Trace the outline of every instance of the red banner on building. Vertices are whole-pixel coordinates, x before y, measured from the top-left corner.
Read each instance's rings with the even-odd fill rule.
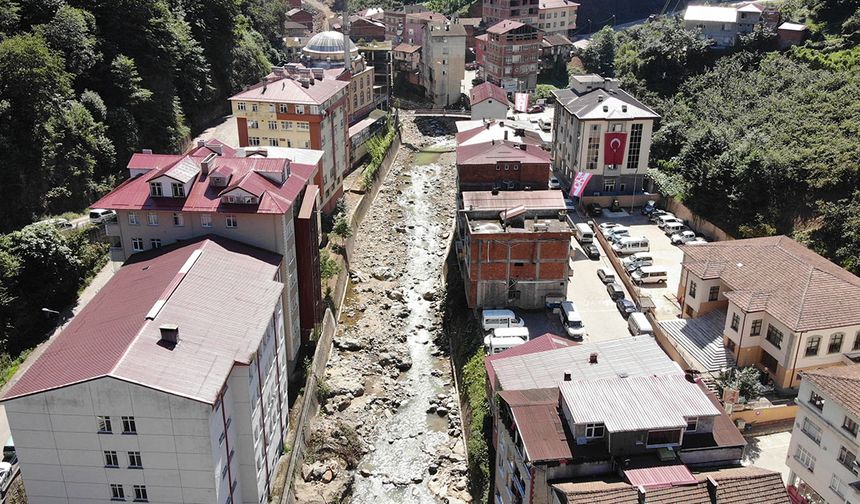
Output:
[[[529,93],[515,93],[515,111],[520,112],[527,112],[529,107]]]
[[[623,163],[627,133],[606,133],[604,139],[604,164],[609,165],[619,165]]]
[[[592,176],[592,173],[582,172],[578,172],[575,176],[571,185],[570,196],[573,197],[581,197],[586,187],[588,182]]]

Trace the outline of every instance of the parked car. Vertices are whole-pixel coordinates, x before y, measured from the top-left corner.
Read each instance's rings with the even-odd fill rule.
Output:
[[[601,255],[600,250],[596,245],[592,243],[593,244],[589,244],[582,246],[585,253],[590,259],[595,260],[600,259]]]
[[[692,240],[684,244],[689,245],[699,245],[706,244],[708,243],[707,239],[706,239],[702,237],[697,237]]]
[[[602,267],[597,270],[597,275],[604,284],[612,283],[615,282],[616,278],[614,270],[612,268]]]
[[[694,232],[690,230],[686,230],[679,233],[673,234],[670,238],[671,243],[675,245],[685,244],[691,241],[695,240],[696,236]]]
[[[665,215],[658,217],[657,222],[657,226],[661,229],[665,229],[666,225],[677,223],[684,224],[683,220],[673,215],[669,214],[670,215]]]
[[[631,313],[638,311],[636,305],[632,301],[622,297],[616,300],[616,307],[622,316],[623,318],[627,319]]]
[[[524,327],[524,321],[511,310],[507,309],[499,309],[495,310],[489,309],[485,309],[482,313],[482,326],[485,331],[490,331],[498,328],[519,327]]]
[[[549,179],[548,183],[549,189],[560,189],[560,183],[557,177],[553,176],[552,175]]]
[[[543,105],[537,104],[532,106],[528,109],[528,113],[539,113],[544,111],[545,109]]]
[[[577,310],[573,302],[569,301],[563,301],[559,309],[559,317],[567,335],[575,340],[580,341],[585,337],[585,328],[580,314]]]
[[[609,295],[612,300],[615,301],[625,296],[625,293],[623,289],[619,284],[614,282],[606,284],[606,288]]]
[[[621,226],[620,224],[610,222],[606,222],[604,223],[600,223],[598,226],[598,230],[605,236],[607,235],[610,230],[616,227]]]
[[[568,212],[573,212],[576,210],[576,206],[574,202],[574,201],[569,198],[565,197],[564,200],[565,205]]]
[[[478,63],[476,62],[465,63],[465,70],[477,70],[478,66]]]
[[[628,273],[634,271],[640,267],[653,265],[653,257],[650,252],[636,252],[621,261],[623,266]]]
[[[590,203],[587,207],[588,214],[593,217],[601,217],[602,215],[602,207],[597,203]]]
[[[115,220],[116,216],[116,212],[112,210],[100,209],[94,209],[90,211],[89,218],[91,224],[99,224],[110,221]]]
[[[679,234],[685,231],[691,231],[683,222],[668,222],[663,228],[663,232],[667,237],[671,237],[672,235]]]
[[[613,243],[619,242],[621,238],[630,236],[630,232],[629,228],[622,226],[618,226],[620,227],[613,228],[606,237],[607,239]]]
[[[0,462],[0,488],[4,488],[7,486],[12,475],[12,465],[7,462]]]
[[[649,220],[654,223],[658,222],[658,219],[663,216],[668,215],[674,216],[675,215],[670,212],[664,210],[656,209],[654,210],[653,210],[649,216]]]
[[[649,200],[641,209],[641,214],[644,215],[651,215],[656,208],[656,204],[654,200]]]

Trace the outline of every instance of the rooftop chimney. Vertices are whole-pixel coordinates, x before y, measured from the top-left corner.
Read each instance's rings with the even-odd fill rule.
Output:
[[[637,493],[638,503],[641,504],[646,504],[646,489],[642,486],[638,486],[637,489]]]
[[[142,149],[142,153],[145,154],[153,154],[153,153],[152,149]]]
[[[504,140],[508,140],[508,132],[506,129],[504,132]]]
[[[205,145],[205,140],[199,139],[197,142],[197,147],[204,147]]]
[[[609,108],[608,105],[604,105],[603,107],[603,111],[606,112],[608,112]]]
[[[499,189],[494,187],[491,192],[492,195],[495,196],[499,194]]]
[[[708,476],[706,482],[707,482],[707,486],[709,497],[711,502],[715,504],[718,502],[717,497],[717,491],[719,484],[710,476]]]
[[[207,155],[201,163],[201,174],[204,176],[208,176],[210,172],[214,158],[218,156],[214,152]]]
[[[628,108],[626,104],[623,104],[622,107],[622,112],[627,112],[627,108]]]
[[[598,102],[602,102],[603,101],[605,97],[602,95],[598,95],[597,100]]]
[[[598,353],[596,352],[592,352],[589,356],[589,364],[597,364],[598,362]]]
[[[572,376],[571,373],[567,372],[566,371],[563,375],[563,381],[568,382],[572,380]]]
[[[159,343],[166,345],[175,346],[178,342],[178,333],[179,327],[175,324],[163,324],[159,326],[161,337]]]

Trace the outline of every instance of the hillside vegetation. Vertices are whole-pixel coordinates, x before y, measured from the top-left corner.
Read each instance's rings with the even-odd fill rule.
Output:
[[[4,154],[0,185],[0,232],[14,230],[45,214],[59,214],[68,210],[79,211],[117,182],[130,155],[143,147],[165,152],[178,152],[189,138],[190,130],[227,111],[225,98],[243,86],[256,81],[268,71],[269,63],[281,60],[278,51],[285,12],[289,9],[285,0],[0,0],[0,149]]]
[[[582,58],[588,68],[619,77],[624,86],[663,115],[653,141],[651,165],[660,169],[653,176],[664,193],[677,197],[699,214],[740,238],[787,233],[855,273],[860,273],[860,70],[860,0],[808,0],[787,3],[782,16],[811,25],[813,33],[805,45],[782,52],[775,50],[775,34],[765,29],[742,38],[737,48],[724,52],[712,51],[675,19],[662,19],[615,34],[603,31]]]

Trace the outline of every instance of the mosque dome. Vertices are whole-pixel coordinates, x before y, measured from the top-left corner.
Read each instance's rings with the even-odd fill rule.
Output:
[[[310,38],[302,51],[305,56],[313,60],[326,61],[343,61],[344,47],[344,37],[342,33],[334,31],[326,31],[317,34]],[[352,41],[348,39],[350,53],[354,58],[358,53],[358,49]]]

